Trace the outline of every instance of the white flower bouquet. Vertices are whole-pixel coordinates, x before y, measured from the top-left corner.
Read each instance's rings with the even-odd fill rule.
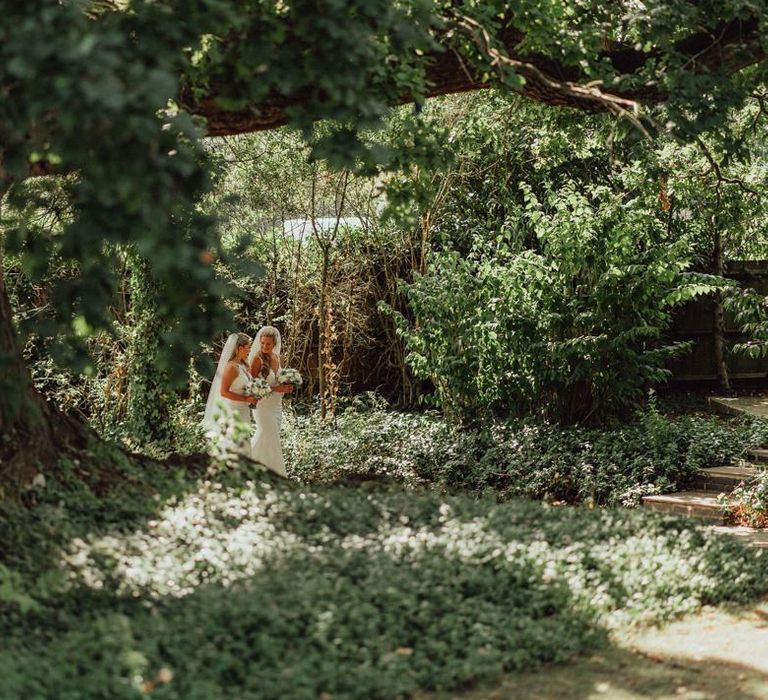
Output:
[[[303,380],[298,370],[291,368],[281,368],[276,375],[277,384],[285,384],[293,386],[295,388],[301,386]]]
[[[265,379],[261,377],[256,377],[249,382],[245,387],[245,395],[253,397],[260,400],[270,395],[272,391],[271,387]]]

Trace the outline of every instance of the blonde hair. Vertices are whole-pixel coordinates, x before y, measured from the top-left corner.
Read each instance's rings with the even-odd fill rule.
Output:
[[[245,346],[250,345],[252,341],[250,337],[246,334],[242,333],[238,333],[237,341],[229,361],[232,361],[236,359],[238,349]]]
[[[278,335],[276,331],[272,330],[264,330],[263,332],[262,330],[260,337],[268,337],[272,338],[274,343],[278,342],[277,341],[277,337]]]

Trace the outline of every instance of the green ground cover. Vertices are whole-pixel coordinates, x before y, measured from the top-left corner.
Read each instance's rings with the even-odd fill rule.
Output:
[[[451,425],[439,413],[407,413],[392,411],[373,397],[359,397],[340,413],[332,425],[323,427],[314,413],[287,413],[284,437],[289,469],[294,477],[306,482],[373,477],[463,493],[492,494],[501,500],[514,497],[592,505],[638,505],[641,496],[684,488],[700,469],[731,463],[745,456],[749,449],[768,444],[768,423],[757,418],[725,418],[705,412],[696,400],[670,402],[638,412],[633,421],[603,428],[564,427],[535,421],[498,421],[473,428]]]
[[[105,485],[91,464],[70,465],[71,473],[28,492],[25,505],[3,504],[0,513],[0,626],[0,698],[234,698],[398,698],[422,689],[455,688],[547,662],[562,661],[605,645],[611,630],[649,624],[722,601],[746,601],[768,590],[768,557],[698,529],[691,523],[639,511],[558,507],[513,498],[499,504],[496,498],[370,481],[357,484],[300,484],[275,480],[254,467],[232,465],[215,471],[124,461],[121,479]]]

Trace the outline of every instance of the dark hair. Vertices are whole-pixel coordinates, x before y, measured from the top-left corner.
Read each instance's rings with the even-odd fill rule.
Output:
[[[261,361],[261,365],[259,373],[265,380],[268,376],[271,368],[271,358],[264,353],[259,350],[259,356]]]

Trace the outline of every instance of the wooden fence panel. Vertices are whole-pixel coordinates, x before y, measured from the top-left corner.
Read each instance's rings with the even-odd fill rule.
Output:
[[[714,301],[710,298],[703,298],[682,306],[674,315],[671,329],[666,335],[667,340],[690,340],[695,343],[692,351],[668,363],[673,382],[710,381],[717,380],[714,352],[713,325]],[[727,353],[727,362],[731,379],[745,379],[754,380],[768,377],[768,358],[751,358],[728,351],[735,344],[748,339],[735,325],[732,314],[725,313],[725,334]],[[768,296],[768,260],[762,261],[727,261],[725,276],[736,280],[744,286],[753,288]]]

